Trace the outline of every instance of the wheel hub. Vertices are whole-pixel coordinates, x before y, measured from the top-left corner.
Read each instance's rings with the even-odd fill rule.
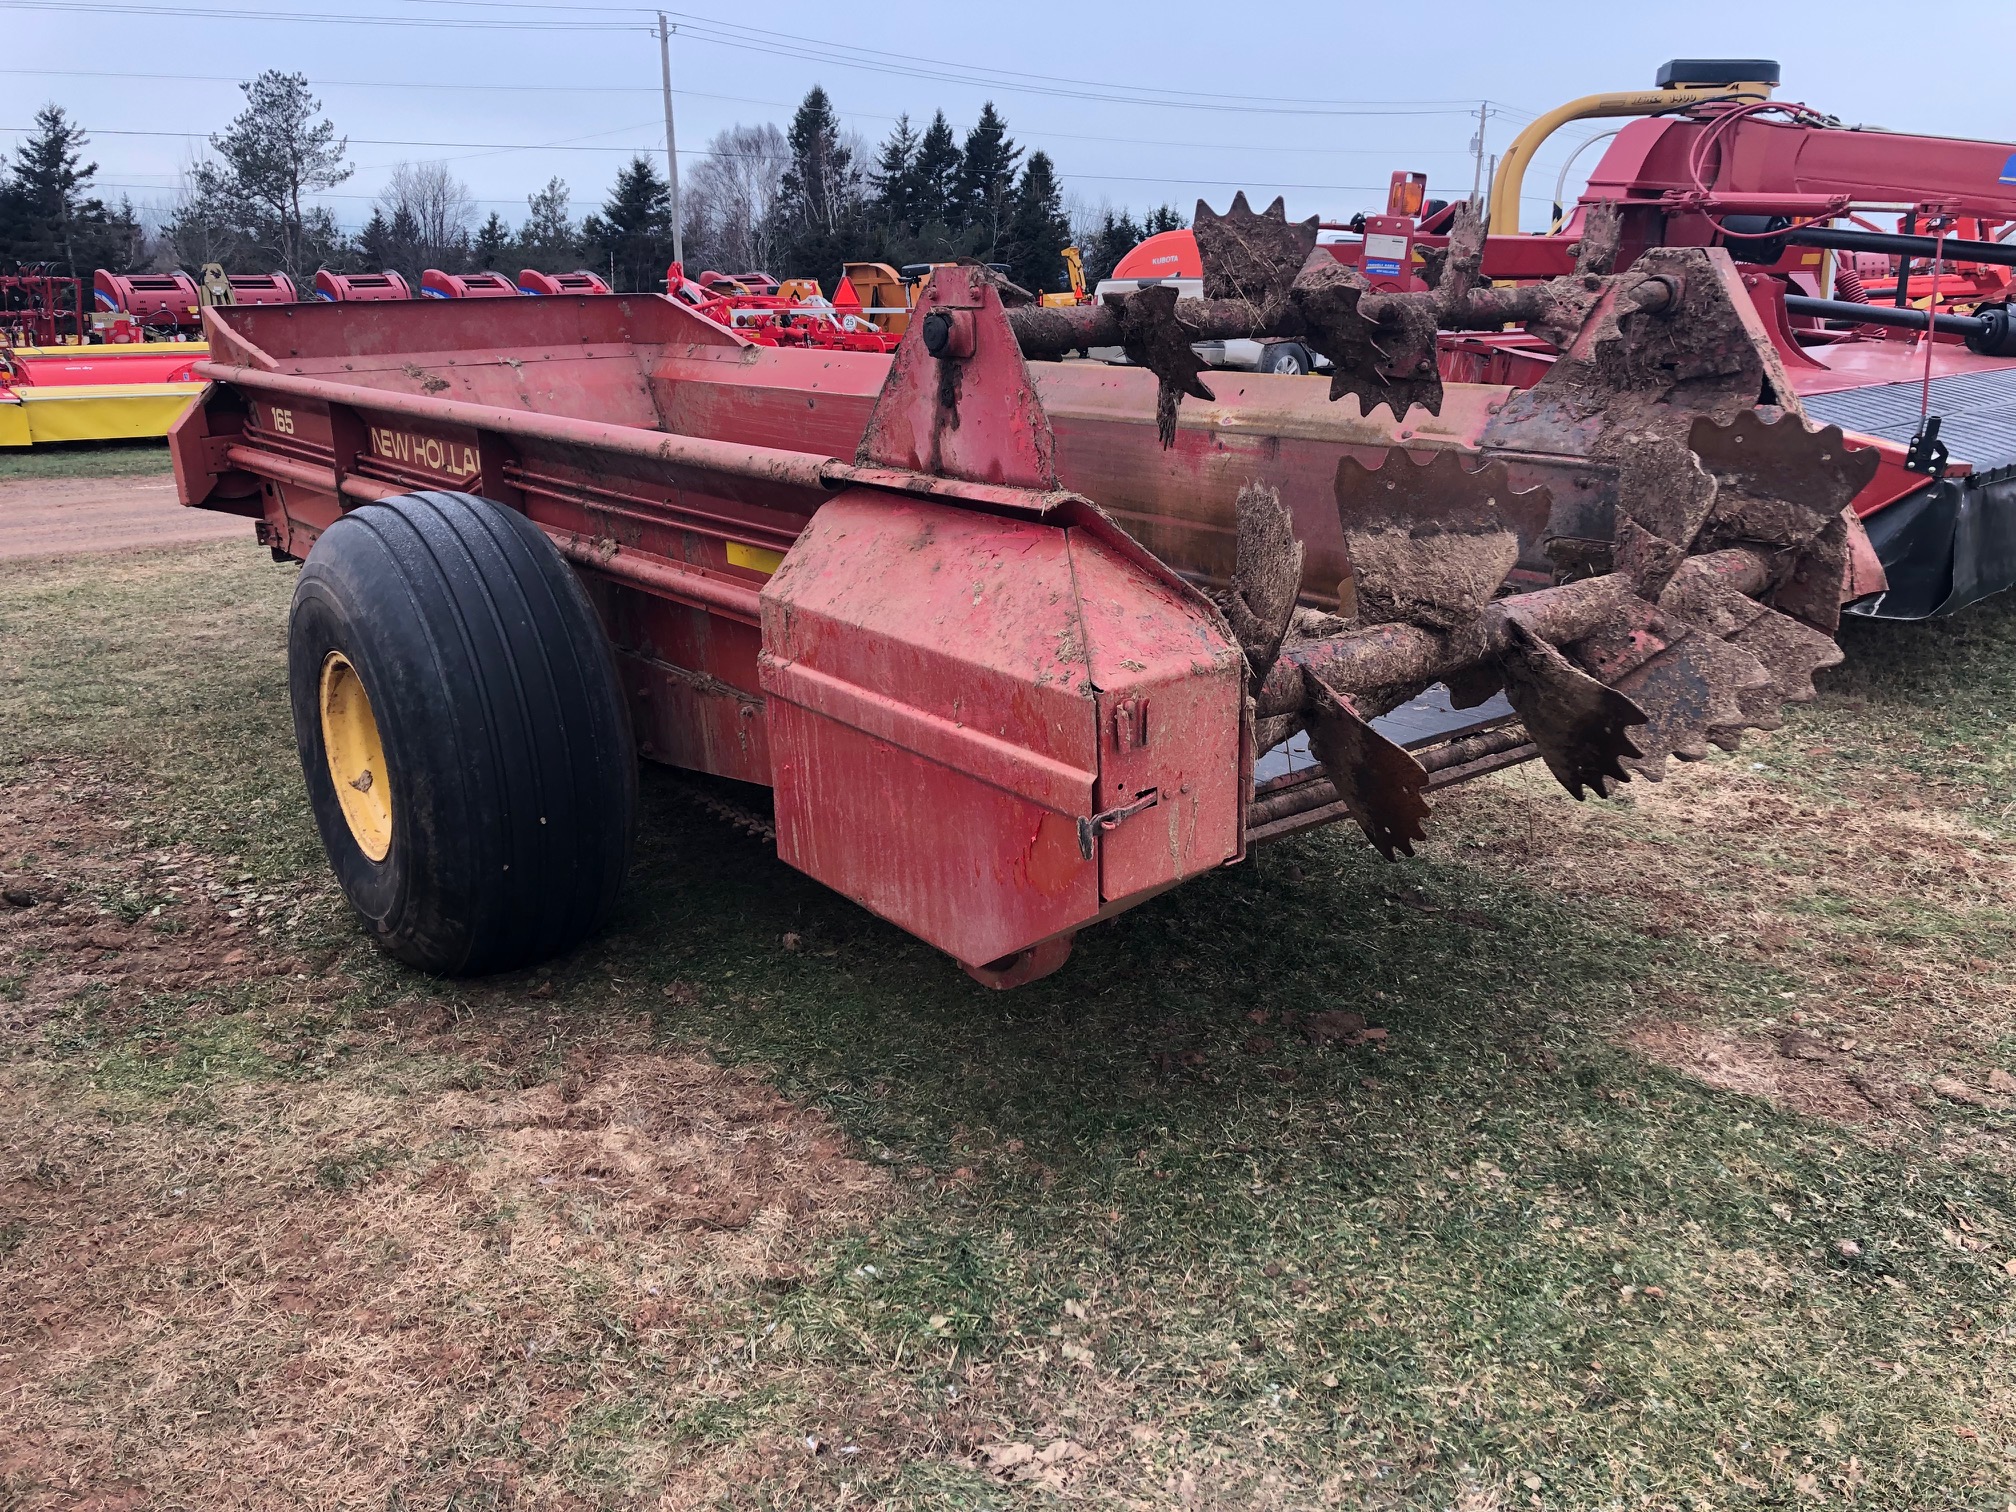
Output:
[[[366,692],[354,665],[341,652],[330,651],[324,659],[319,683],[319,709],[325,754],[334,791],[353,840],[370,860],[381,863],[390,852],[393,820],[391,793],[380,733]]]

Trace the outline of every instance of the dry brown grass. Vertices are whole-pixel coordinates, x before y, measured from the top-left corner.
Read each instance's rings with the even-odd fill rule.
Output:
[[[36,762],[22,780],[0,791],[0,982],[0,1038],[17,1044],[79,995],[90,995],[103,1011],[126,1014],[153,993],[217,993],[236,983],[307,973],[307,963],[280,950],[252,948],[310,901],[328,897],[327,883],[311,877],[280,888],[255,886],[233,859],[187,845],[144,847],[135,835],[122,787],[81,760]]]
[[[1752,736],[1737,758],[1674,766],[1663,784],[1632,783],[1620,802],[1574,804],[1533,767],[1452,794],[1444,817],[1469,861],[1595,910],[1621,914],[1653,937],[1683,936],[1737,967],[1764,966],[1785,979],[1775,996],[1733,997],[1715,978],[1668,982],[1621,1029],[1632,1046],[1715,1087],[1761,1096],[1808,1114],[1859,1124],[1909,1123],[1928,1099],[1999,1101],[2003,1048],[2016,1024],[2016,966],[2006,949],[2016,890],[2016,841],[1964,821],[1903,785],[1886,793],[1825,794],[1761,776],[1751,763],[1790,735]]]
[[[719,1361],[745,1347],[711,1323],[722,1297],[794,1285],[807,1246],[889,1204],[888,1179],[850,1157],[823,1119],[787,1105],[753,1078],[650,1048],[643,1030],[630,1038],[574,1046],[557,1081],[484,1092],[401,1087],[342,1077],[284,1087],[251,1083],[207,1092],[200,1121],[153,1120],[129,1098],[86,1099],[17,1068],[0,1076],[0,1145],[20,1153],[5,1174],[5,1210],[33,1236],[12,1255],[0,1312],[0,1481],[20,1508],[88,1505],[143,1491],[147,1501],[225,1507],[381,1505],[452,1505],[470,1494],[535,1507],[572,1504],[581,1485],[582,1423],[609,1479],[636,1494],[672,1471],[653,1440],[630,1463],[602,1420],[664,1397],[698,1400],[726,1388]]]
[[[1446,796],[1435,843],[1391,868],[1340,832],[1289,843],[1087,933],[1067,974],[998,998],[647,781],[640,858],[611,929],[549,972],[434,984],[376,958],[334,898],[298,796],[279,668],[287,577],[241,551],[0,567],[0,886],[48,892],[0,922],[0,1506],[923,1508],[1077,1505],[1192,1508],[2000,1506],[2016,1476],[2008,1341],[2016,1327],[2016,1219],[1997,1070],[2016,1070],[2007,960],[2010,834],[1967,771],[2006,770],[1995,672],[1976,677],[1979,768],[1962,769],[1927,711],[1873,713],[1849,739],[1791,731],[1614,806],[1575,806],[1532,771]],[[1789,755],[1810,741],[1854,746],[1826,788]],[[1312,1031],[1360,1014],[1387,1037]],[[1905,784],[1892,755],[1952,785]]]
[[[577,1503],[583,1482],[654,1488],[673,1472],[661,1446],[628,1457],[603,1421],[649,1401],[741,1393],[721,1359],[745,1347],[717,1327],[719,1304],[796,1286],[808,1250],[890,1208],[890,1177],[854,1158],[825,1118],[785,1102],[755,1077],[654,1046],[648,1017],[615,1003],[604,1014],[551,1013],[531,979],[441,1002],[408,994],[358,1012],[360,986],[325,949],[295,954],[301,913],[331,902],[322,878],[277,890],[192,847],[145,847],[111,786],[81,762],[45,763],[0,795],[10,868],[0,875],[0,1042],[16,1048],[0,1076],[0,1496],[6,1507],[458,1505],[458,1498],[550,1507]],[[120,1046],[85,1083],[71,1064],[22,1051],[65,1032]],[[301,1019],[349,1002],[337,1048],[298,1065]],[[688,1464],[693,1485],[720,1483],[730,1470]],[[147,1032],[165,1009],[173,1032]],[[245,991],[267,1005],[247,1019]]]

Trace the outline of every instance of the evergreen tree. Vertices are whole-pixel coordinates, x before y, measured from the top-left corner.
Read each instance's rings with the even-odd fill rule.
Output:
[[[1173,206],[1164,205],[1148,213],[1143,222],[1137,223],[1128,211],[1115,212],[1109,208],[1103,211],[1097,227],[1085,233],[1080,243],[1085,276],[1089,286],[1111,276],[1116,265],[1129,251],[1150,235],[1184,228],[1188,221]]]
[[[882,146],[869,180],[873,192],[872,213],[876,221],[892,230],[900,229],[914,232],[919,229],[918,208],[917,157],[920,140],[906,113],[899,116],[896,127]]]
[[[357,237],[357,247],[366,269],[373,271],[383,271],[394,268],[397,259],[392,228],[381,207],[374,206],[370,218]]]
[[[1143,239],[1145,232],[1128,211],[1115,212],[1109,207],[1103,211],[1097,228],[1080,240],[1084,273],[1089,286],[1111,277],[1119,260]]]
[[[963,159],[951,128],[941,110],[935,113],[920,142],[913,167],[913,187],[911,193],[915,229],[921,231],[934,226],[949,232],[959,230],[963,224],[959,212],[957,194]]]
[[[31,260],[28,255],[29,223],[25,197],[14,182],[5,159],[0,159],[0,271],[10,271],[19,262]]]
[[[618,291],[651,291],[661,287],[671,256],[671,233],[669,187],[648,158],[637,156],[621,171],[600,214],[589,217],[583,228],[583,239],[591,244],[598,272],[611,267]]]
[[[228,167],[231,192],[241,204],[241,215],[266,254],[297,280],[310,273],[340,238],[328,213],[316,214],[305,198],[348,180],[353,170],[343,160],[347,145],[327,119],[315,121],[321,103],[309,93],[305,76],[268,70],[241,86],[247,98],[246,108],[210,143]]]
[[[789,224],[805,232],[830,234],[837,229],[842,215],[851,166],[851,155],[841,141],[838,119],[823,88],[815,84],[800,104],[786,137],[791,158],[780,187],[779,210]]]
[[[824,89],[815,85],[800,104],[786,138],[791,160],[780,182],[775,212],[780,227],[779,248],[785,276],[809,276],[829,281],[836,275],[839,264],[849,259],[861,238],[861,183],[851,152],[841,139],[838,118]]]
[[[979,120],[965,138],[955,194],[958,215],[957,226],[973,233],[969,240],[975,255],[989,261],[997,259],[1011,205],[1021,151],[1007,136],[1005,124],[990,100],[984,105]]]
[[[384,251],[380,270],[388,269],[399,272],[405,277],[417,297],[420,289],[424,263],[421,251],[424,238],[421,226],[408,207],[400,204],[385,222]]]
[[[470,251],[472,259],[478,269],[494,270],[510,248],[511,231],[501,217],[493,210],[474,238]]]
[[[113,271],[130,271],[147,266],[152,253],[149,237],[128,197],[122,197],[118,208],[109,212],[103,228],[103,240],[93,260],[94,268],[101,266]]]
[[[71,121],[61,107],[50,103],[37,111],[34,130],[16,150],[12,170],[0,192],[0,255],[14,262],[50,263],[66,276],[89,279],[97,266],[106,265],[124,271],[130,252],[121,244],[129,239],[102,202],[87,192],[98,165],[83,162],[83,150],[90,144],[84,128]]]
[[[570,217],[570,192],[564,181],[556,176],[550,179],[544,189],[528,198],[528,216],[518,235],[519,249],[529,264],[547,271],[569,271],[581,260],[580,232]]]
[[[1061,194],[1049,156],[1039,150],[1031,155],[1015,190],[1013,203],[1001,244],[1001,257],[1009,264],[1013,281],[1032,293],[1062,291],[1069,281],[1060,250],[1071,241],[1070,221],[1063,211]]]

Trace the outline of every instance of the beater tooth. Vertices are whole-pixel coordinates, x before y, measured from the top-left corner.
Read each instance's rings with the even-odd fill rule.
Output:
[[[1586,789],[1607,798],[1609,785],[1630,780],[1621,762],[1643,756],[1627,731],[1648,723],[1648,716],[1628,697],[1576,668],[1561,652],[1514,619],[1510,647],[1500,659],[1507,694],[1549,770],[1571,795],[1582,800]]]
[[[1813,541],[1852,501],[1878,470],[1881,458],[1874,447],[1851,447],[1838,426],[1811,427],[1797,413],[1784,412],[1773,418],[1759,410],[1746,407],[1724,422],[1704,415],[1693,422],[1687,444],[1719,485],[1709,530],[1718,542],[1745,540],[1781,547],[1798,547]]]
[[[1335,693],[1316,676],[1307,678],[1309,694],[1309,731],[1311,748],[1350,814],[1376,848],[1390,861],[1398,854],[1413,856],[1413,844],[1426,838],[1423,823],[1430,811],[1422,797],[1428,775],[1415,759],[1360,718],[1346,699]]]
[[[1614,201],[1601,201],[1588,206],[1584,216],[1582,233],[1576,248],[1576,273],[1581,274],[1607,275],[1613,272],[1621,240],[1622,219],[1620,206]]]
[[[1744,708],[1749,694],[1770,688],[1771,676],[1751,653],[1706,633],[1689,631],[1617,681],[1616,687],[1647,717],[1642,733],[1633,738],[1641,754],[1624,762],[1633,772],[1651,781],[1661,781],[1667,757],[1688,761],[1704,758],[1717,735],[1731,739],[1751,722]]]
[[[1692,425],[1688,440],[1718,484],[1715,506],[1703,532],[1712,544],[1750,543],[1793,553],[1790,564],[1766,599],[1772,605],[1830,636],[1838,626],[1843,582],[1850,558],[1849,510],[1855,497],[1881,466],[1876,448],[1851,447],[1838,426],[1811,427],[1800,414],[1743,410],[1726,422],[1703,416]]]
[[[1389,452],[1381,468],[1368,469],[1348,455],[1340,459],[1333,486],[1361,620],[1374,623],[1404,621],[1443,631],[1474,619],[1497,593],[1519,557],[1521,526],[1537,537],[1552,505],[1546,489],[1514,492],[1505,465],[1495,462],[1470,471],[1456,452],[1438,451],[1422,464],[1397,449]]]
[[[1193,338],[1176,316],[1178,295],[1174,285],[1159,285],[1132,292],[1117,302],[1123,347],[1129,359],[1154,374],[1158,380],[1157,419],[1159,441],[1165,450],[1174,446],[1179,403],[1185,394],[1211,402],[1216,395],[1198,376],[1207,369],[1195,350]]]
[[[1358,397],[1361,413],[1369,417],[1382,404],[1390,409],[1397,425],[1414,405],[1438,415],[1443,401],[1443,387],[1434,358],[1435,326],[1433,311],[1402,318],[1412,323],[1389,328],[1372,324],[1359,312],[1359,302],[1371,290],[1358,270],[1326,257],[1309,260],[1288,291],[1293,314],[1309,344],[1329,359],[1331,366],[1330,398],[1334,403],[1348,394]],[[1393,360],[1404,331],[1406,350],[1404,363]]]
[[[1701,572],[1679,573],[1660,597],[1659,607],[1668,617],[1729,642],[1755,657],[1770,676],[1769,688],[1755,700],[1753,726],[1775,728],[1763,720],[1775,717],[1779,704],[1811,702],[1818,694],[1813,682],[1814,673],[1843,661],[1843,652],[1828,636],[1772,608]]]
[[[1617,472],[1617,527],[1621,549],[1631,535],[1629,574],[1646,599],[1654,599],[1697,539],[1716,504],[1716,480],[1692,451],[1666,435],[1632,435],[1621,442]],[[1627,524],[1663,543],[1664,548],[1637,539]]]
[[[1317,243],[1319,216],[1293,223],[1287,220],[1284,199],[1279,197],[1263,212],[1254,213],[1241,190],[1223,215],[1216,214],[1203,200],[1198,201],[1192,227],[1200,255],[1205,299],[1242,299],[1265,311],[1278,308]]]
[[[1227,618],[1246,656],[1255,686],[1264,681],[1276,659],[1295,613],[1305,557],[1304,547],[1294,534],[1291,511],[1283,504],[1278,489],[1257,481],[1242,487],[1236,505],[1237,539],[1233,585],[1224,602]]]
[[[1729,638],[1730,642],[1757,658],[1771,676],[1773,697],[1777,703],[1810,703],[1818,697],[1813,674],[1841,663],[1845,657],[1839,646],[1829,637],[1796,620],[1766,606],[1759,606],[1761,612],[1745,629]]]
[[[1768,596],[1769,602],[1791,616],[1831,637],[1839,626],[1842,586],[1847,575],[1849,558],[1848,513],[1844,511],[1833,516],[1811,540],[1794,552],[1791,564],[1776,588]]]

